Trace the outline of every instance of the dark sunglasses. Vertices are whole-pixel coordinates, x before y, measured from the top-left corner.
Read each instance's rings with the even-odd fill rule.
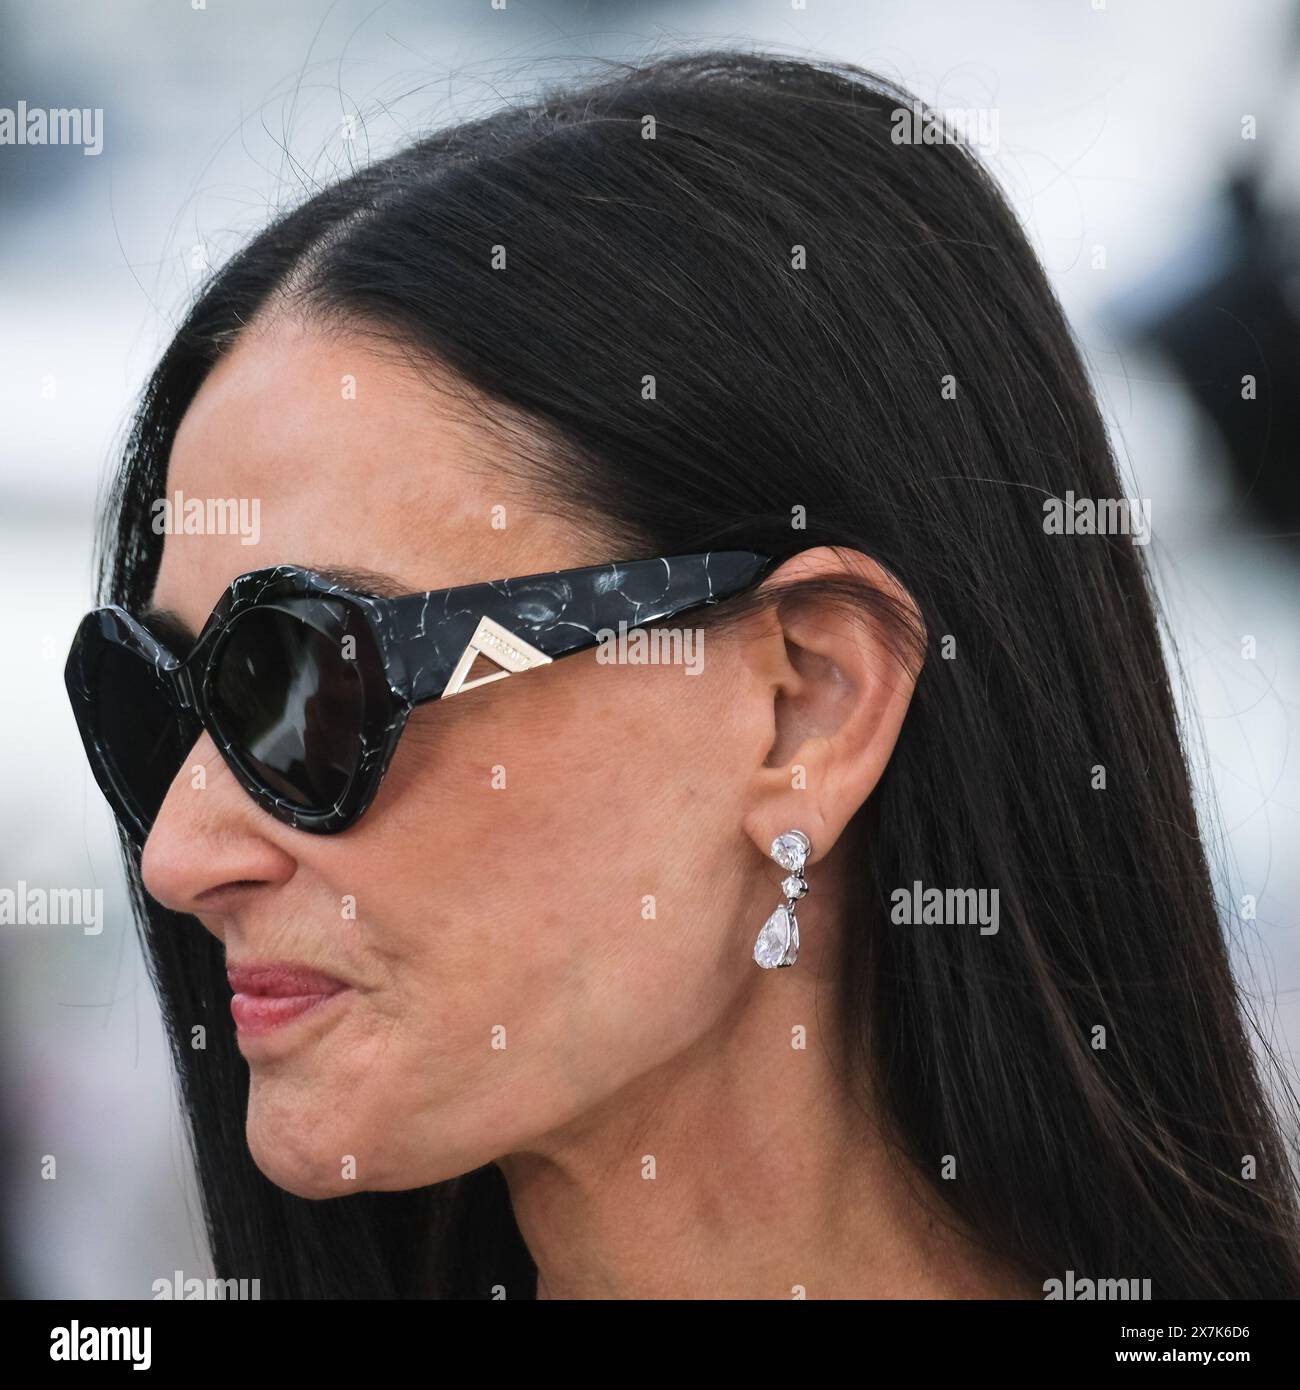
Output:
[[[770,557],[746,551],[719,551],[585,567],[386,598],[343,587],[307,570],[285,565],[241,575],[228,587],[184,658],[178,657],[141,622],[116,605],[93,610],[80,623],[65,667],[65,683],[93,773],[118,818],[141,845],[193,744],[205,729],[242,786],[270,815],[305,832],[338,833],[355,823],[375,797],[414,705],[445,698],[599,645],[602,635],[646,626],[716,602],[756,585],[775,563]],[[489,674],[469,678],[478,660],[490,662]]]

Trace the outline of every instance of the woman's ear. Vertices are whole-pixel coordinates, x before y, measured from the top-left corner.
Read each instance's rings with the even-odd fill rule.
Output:
[[[857,580],[876,592],[865,601],[835,594],[790,594],[760,617],[754,642],[744,644],[749,681],[748,697],[771,707],[754,711],[771,724],[762,764],[755,766],[744,830],[766,857],[774,836],[794,827],[803,830],[813,842],[813,861],[827,853],[878,783],[891,756],[911,700],[924,652],[924,627],[914,600],[882,566],[859,551],[817,546],[788,560],[766,582],[775,586],[814,579]]]

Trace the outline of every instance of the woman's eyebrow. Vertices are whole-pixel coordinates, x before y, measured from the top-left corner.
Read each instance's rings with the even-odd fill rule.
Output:
[[[314,566],[309,565],[305,567],[327,581],[340,587],[383,598],[403,597],[419,590],[391,575],[361,569]]]
[[[138,618],[139,623],[162,643],[178,655],[195,642],[195,635],[184,621],[174,611],[150,605],[143,610]]]

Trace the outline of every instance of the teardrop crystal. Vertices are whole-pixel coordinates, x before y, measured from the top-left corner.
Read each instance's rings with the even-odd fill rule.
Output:
[[[793,961],[785,960],[793,941],[797,943],[794,915],[783,904],[773,912],[760,932],[754,948],[754,960],[763,968],[772,969]]]

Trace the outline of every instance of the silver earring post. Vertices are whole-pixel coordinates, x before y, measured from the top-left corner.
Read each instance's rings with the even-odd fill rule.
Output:
[[[809,838],[800,830],[792,829],[777,837],[772,844],[769,856],[788,873],[781,886],[786,902],[776,908],[760,931],[754,949],[753,958],[760,967],[770,969],[791,966],[797,961],[799,946],[799,931],[794,904],[805,896],[809,888],[802,873],[812,848]]]

